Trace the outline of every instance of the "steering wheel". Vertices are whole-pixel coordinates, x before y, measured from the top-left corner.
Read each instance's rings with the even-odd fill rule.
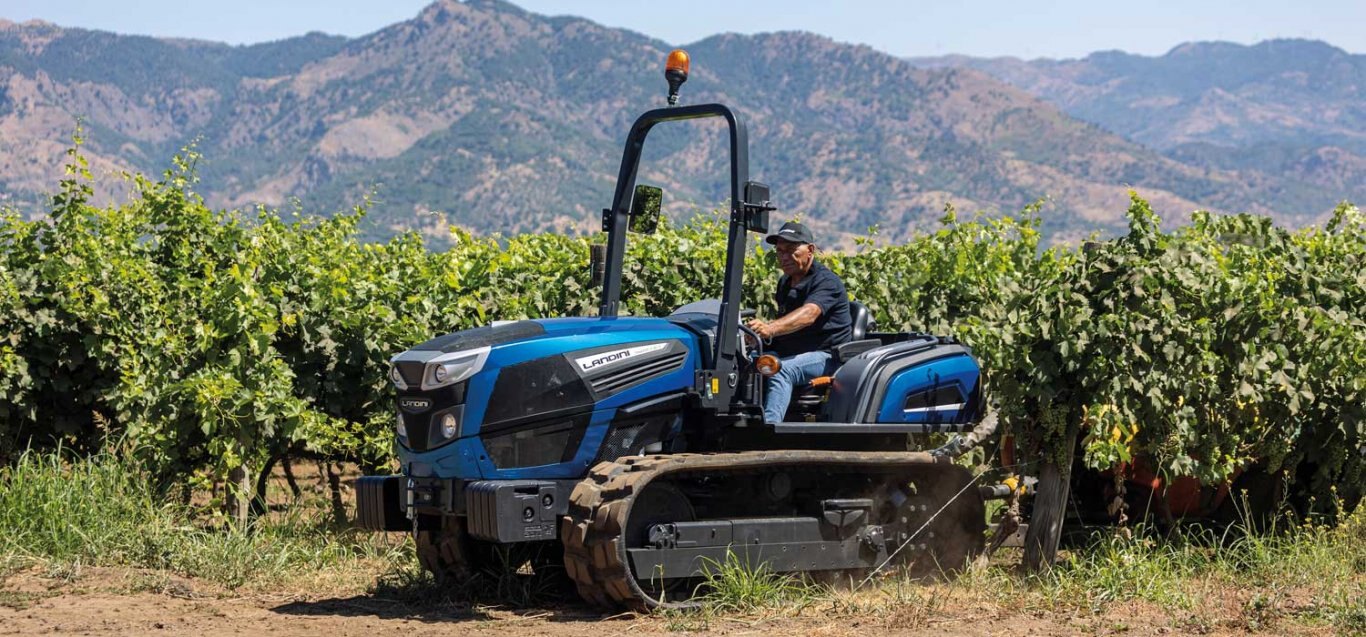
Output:
[[[755,355],[750,357],[752,359],[763,353],[763,339],[742,321],[738,322],[739,330],[744,334],[752,337],[755,344]],[[753,308],[740,309],[739,316],[742,319],[754,317],[758,313]]]

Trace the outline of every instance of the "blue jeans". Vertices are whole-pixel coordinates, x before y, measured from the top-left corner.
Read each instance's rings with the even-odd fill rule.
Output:
[[[791,401],[794,387],[803,387],[815,378],[825,375],[832,359],[831,353],[824,351],[815,351],[803,353],[780,359],[781,367],[778,373],[766,379],[766,388],[764,400],[764,418],[766,423],[771,424],[781,423]]]

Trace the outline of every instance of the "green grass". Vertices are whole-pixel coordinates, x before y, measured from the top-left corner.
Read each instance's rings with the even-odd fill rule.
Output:
[[[1053,570],[1035,576],[1019,572],[1017,551],[1004,551],[988,567],[970,569],[952,581],[926,586],[895,576],[881,578],[856,593],[822,592],[802,602],[831,617],[871,618],[887,630],[917,629],[953,614],[954,610],[987,604],[1003,615],[1091,617],[1101,631],[1118,617],[1123,622],[1134,608],[1147,608],[1145,621],[1166,621],[1178,632],[1262,631],[1276,633],[1293,626],[1326,626],[1342,634],[1362,634],[1366,629],[1366,506],[1336,525],[1285,524],[1262,533],[1248,533],[1240,526],[1225,532],[1185,526],[1166,536],[1142,527],[1098,532],[1085,546],[1067,551]]]
[[[1256,631],[1273,629],[1278,623],[1326,624],[1351,633],[1366,628],[1366,506],[1336,525],[1307,524],[1291,525],[1282,520],[1267,532],[1249,533],[1244,525],[1220,532],[1187,526],[1163,536],[1141,526],[1129,534],[1110,530],[1097,533],[1086,547],[1071,551],[1053,570],[1039,575],[1024,575],[1000,564],[965,574],[955,585],[1004,605],[1037,611],[1078,610],[1100,615],[1116,604],[1140,601],[1168,610],[1182,629],[1205,630],[1218,626]],[[1232,600],[1241,612],[1233,617],[1220,604]]]
[[[824,598],[829,590],[826,586],[815,584],[799,576],[775,573],[765,564],[753,566],[733,553],[729,553],[722,561],[705,560],[703,564],[703,577],[695,591],[698,607],[683,610],[667,609],[660,612],[667,630],[674,632],[694,632],[710,630],[712,623],[720,617],[771,612],[798,613],[808,605]]]
[[[707,559],[703,566],[704,578],[699,590],[702,606],[712,613],[745,613],[770,607],[806,603],[822,592],[822,587],[811,584],[797,576],[775,573],[764,563],[753,567],[733,553],[727,553],[726,558],[719,562]]]
[[[66,458],[62,453],[28,453],[0,471],[0,575],[40,563],[59,570],[62,565],[118,566],[162,570],[209,581],[232,590],[246,586],[270,587],[290,578],[306,578],[324,572],[333,573],[374,563],[412,561],[411,552],[403,543],[386,543],[384,537],[336,526],[323,508],[297,507],[284,514],[269,516],[241,529],[217,523],[156,490],[150,477],[133,462],[107,453],[89,458]]]
[[[1108,603],[1138,599],[1169,607],[1189,609],[1192,601],[1183,584],[1198,575],[1209,559],[1207,550],[1191,538],[1180,536],[1160,540],[1141,531],[1133,538],[1111,533],[1097,537],[1087,549],[1075,553],[1071,559],[1041,577],[1039,589],[1043,595],[1059,600],[1084,600],[1092,611]]]

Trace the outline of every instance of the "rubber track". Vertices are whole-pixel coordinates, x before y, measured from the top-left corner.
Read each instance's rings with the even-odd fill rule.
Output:
[[[561,521],[561,537],[565,550],[565,566],[579,593],[587,601],[605,608],[624,606],[635,611],[645,611],[660,605],[659,601],[645,597],[630,574],[621,536],[634,499],[654,479],[667,475],[702,473],[719,475],[789,466],[793,471],[854,469],[871,473],[940,464],[947,470],[953,465],[924,452],[886,452],[778,450],[705,454],[681,454],[626,457],[600,463],[573,489],[568,513]],[[688,604],[665,604],[669,606],[684,606]]]

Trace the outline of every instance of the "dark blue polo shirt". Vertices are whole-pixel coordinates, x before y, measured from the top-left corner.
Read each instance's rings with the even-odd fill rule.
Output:
[[[806,352],[821,350],[831,351],[835,346],[851,341],[852,335],[852,323],[847,292],[840,278],[817,260],[812,265],[806,276],[795,286],[791,285],[787,275],[780,276],[776,297],[777,304],[781,317],[809,303],[813,303],[820,307],[821,314],[812,325],[797,332],[774,338],[769,349],[782,358]]]

